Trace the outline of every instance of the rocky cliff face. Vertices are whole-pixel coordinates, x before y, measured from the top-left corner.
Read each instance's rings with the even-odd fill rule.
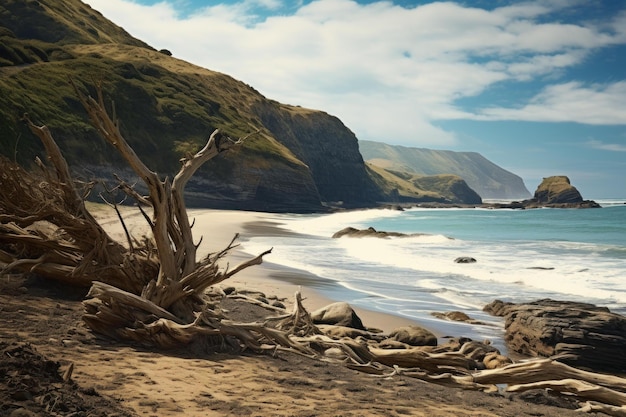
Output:
[[[42,146],[20,121],[21,115],[27,111],[35,122],[48,125],[70,165],[84,180],[99,179],[112,181],[112,172],[125,173],[125,165],[116,152],[101,139],[89,123],[72,87],[67,80],[71,78],[82,91],[95,93],[91,80],[103,79],[103,92],[107,103],[114,101],[121,132],[147,166],[165,176],[178,172],[180,159],[200,149],[215,128],[227,136],[236,139],[258,131],[241,146],[205,164],[188,184],[187,197],[190,205],[199,206],[274,211],[321,211],[331,204],[346,207],[366,207],[395,198],[384,178],[373,178],[360,153],[356,137],[339,119],[323,112],[284,105],[268,99],[251,87],[226,75],[193,65],[161,52],[134,38],[79,0],[12,1],[0,3],[0,152],[26,165],[42,154]],[[436,193],[422,195],[423,201],[440,201],[442,197]],[[131,174],[124,179],[136,183]]]
[[[322,112],[278,104],[274,102],[265,101],[254,106],[254,111],[259,117],[267,129],[299,159],[305,163],[310,169],[322,201],[337,203],[350,207],[371,205],[385,198],[380,189],[376,186],[367,173],[363,159],[359,151],[357,138],[339,119]]]
[[[626,364],[623,359],[626,354],[626,317],[610,312],[607,308],[595,306],[591,304],[544,299],[529,303],[519,304],[507,303],[497,300],[485,306],[484,310],[496,316],[505,317],[505,339],[509,348],[514,351],[525,355],[546,357],[563,355],[559,360],[572,365],[603,371],[622,372],[626,371]]]

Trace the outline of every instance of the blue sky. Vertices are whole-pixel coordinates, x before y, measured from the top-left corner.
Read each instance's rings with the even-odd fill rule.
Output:
[[[83,0],[106,17],[157,49],[168,48],[175,57],[230,75],[256,88],[267,97],[285,103],[322,110],[338,117],[361,139],[425,148],[480,152],[493,162],[521,176],[532,193],[544,176],[567,175],[586,198],[626,197],[626,2],[619,0],[545,0],[539,1],[471,0],[446,2],[401,0],[395,1],[310,0],[304,1],[259,0],[225,1],[173,0]]]

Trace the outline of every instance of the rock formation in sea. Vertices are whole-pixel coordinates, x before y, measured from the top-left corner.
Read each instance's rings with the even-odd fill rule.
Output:
[[[583,199],[580,193],[570,182],[569,178],[566,176],[552,176],[543,179],[542,183],[538,187],[534,194],[533,200],[543,204],[562,203],[581,203]]]
[[[568,176],[551,176],[543,179],[541,183],[537,188],[532,199],[517,202],[502,204],[493,204],[492,207],[503,208],[537,208],[541,207],[564,208],[597,208],[602,206],[592,200],[584,200],[580,193],[570,182]]]
[[[574,366],[615,373],[626,372],[626,317],[612,312],[607,308],[584,303],[545,299],[522,304],[507,303],[497,300],[484,307],[484,311],[496,316],[505,317],[505,340],[509,349],[524,355],[545,357],[558,356],[560,361]]]

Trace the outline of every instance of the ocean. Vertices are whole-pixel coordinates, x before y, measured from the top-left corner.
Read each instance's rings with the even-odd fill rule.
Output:
[[[276,215],[273,220],[288,233],[268,236],[255,236],[243,242],[243,250],[255,254],[273,246],[272,254],[266,257],[266,261],[309,272],[317,276],[306,283],[326,297],[364,308],[410,318],[445,335],[469,337],[476,340],[488,339],[504,352],[502,320],[483,313],[482,308],[494,300],[525,302],[544,298],[587,302],[608,307],[615,312],[626,315],[626,199],[616,200],[596,200],[604,207],[600,209],[534,209],[524,210],[465,208],[427,209],[415,208],[402,211],[379,209],[311,215]],[[383,239],[370,237],[333,239],[332,234],[348,226],[423,235]],[[457,323],[434,318],[432,312],[462,311],[482,324]],[[473,257],[477,262],[466,264],[454,263],[456,257]]]

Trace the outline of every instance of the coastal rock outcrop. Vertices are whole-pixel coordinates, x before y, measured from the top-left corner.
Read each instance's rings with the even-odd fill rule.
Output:
[[[580,203],[584,200],[576,187],[572,186],[568,177],[566,176],[553,176],[545,178],[535,191],[533,200],[545,204],[576,203]]]
[[[552,176],[544,178],[536,190],[532,199],[502,204],[493,204],[489,207],[500,208],[510,208],[517,209],[546,207],[557,208],[598,208],[602,206],[592,200],[584,200],[579,191],[570,182],[568,176]]]
[[[420,236],[425,234],[406,234],[398,232],[394,232],[378,231],[374,228],[370,227],[366,229],[357,229],[353,227],[347,227],[333,234],[332,238],[340,238],[344,236],[351,237],[375,237],[380,238],[399,237],[403,237]]]
[[[559,356],[559,360],[571,365],[601,371],[626,372],[626,317],[610,312],[608,308],[596,306],[592,304],[545,299],[523,304],[514,304],[496,300],[483,308],[492,315],[505,317],[505,341],[511,350],[525,355],[546,357]]]
[[[463,257],[458,257],[454,259],[454,262],[457,263],[463,264],[476,263],[477,261],[475,258],[467,256],[461,256]]]

